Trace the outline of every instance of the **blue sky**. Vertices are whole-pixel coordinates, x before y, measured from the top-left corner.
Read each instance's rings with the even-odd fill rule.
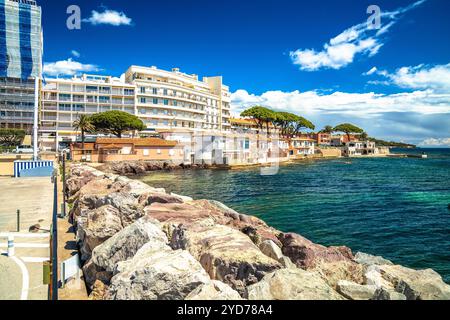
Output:
[[[233,110],[237,114],[246,107],[255,104],[263,104],[278,110],[292,111],[311,119],[320,127],[328,124],[335,125],[341,122],[350,122],[365,128],[369,134],[381,138],[431,145],[450,145],[450,20],[450,2],[446,0],[411,0],[367,1],[363,0],[323,1],[248,0],[138,1],[70,1],[38,1],[43,10],[44,44],[47,77],[69,75],[86,72],[120,76],[130,65],[154,65],[164,69],[179,67],[184,72],[207,76],[222,75],[233,93]],[[84,20],[80,30],[68,30],[66,8],[73,3],[79,6]],[[381,26],[374,30],[367,30],[367,7],[374,3],[381,9]]]

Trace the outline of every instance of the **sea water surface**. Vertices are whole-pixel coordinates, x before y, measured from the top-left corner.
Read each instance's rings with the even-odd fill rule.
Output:
[[[140,178],[148,184],[165,188],[169,191],[199,199],[212,199],[220,201],[240,212],[257,216],[281,231],[298,233],[317,243],[325,245],[346,245],[355,252],[360,251],[385,257],[395,263],[418,269],[431,268],[440,273],[446,282],[450,283],[450,197],[450,149],[397,150],[393,152],[428,153],[429,159],[362,158],[310,161],[281,166],[278,174],[271,176],[262,176],[259,168],[227,171],[223,170],[189,170],[166,173],[156,172]]]

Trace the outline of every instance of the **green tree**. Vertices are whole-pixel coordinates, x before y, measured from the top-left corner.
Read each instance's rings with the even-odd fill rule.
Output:
[[[315,125],[310,121],[302,117],[298,117],[298,120],[293,124],[292,129],[292,134],[294,135],[298,135],[301,131],[302,129],[306,129],[315,130]]]
[[[143,122],[137,117],[131,114],[125,112],[119,111],[107,111],[109,112],[98,113],[91,116],[90,120],[95,129],[95,131],[107,134],[112,134],[120,138],[122,137],[123,133],[136,130],[139,131],[145,130],[145,126]]]
[[[334,128],[332,126],[328,125],[324,127],[325,128],[321,130],[320,133],[332,134],[334,132]]]
[[[346,123],[342,124],[341,124],[335,127],[333,131],[336,132],[342,132],[346,134],[348,138],[349,142],[350,140],[350,134],[361,134],[365,131],[364,130],[352,124]]]
[[[25,137],[26,133],[24,130],[18,129],[0,129],[0,144],[1,146],[10,147],[14,147],[20,145]]]
[[[281,133],[281,135],[286,137],[289,133],[289,128],[291,127],[300,120],[300,117],[294,114],[286,112],[277,112],[276,115],[276,119],[274,122],[276,126],[280,129]]]
[[[360,136],[361,139],[364,140],[368,140],[369,139],[369,135],[365,132],[363,132]]]
[[[265,107],[259,106],[255,106],[241,113],[242,118],[243,117],[250,118],[254,119],[257,123],[258,127],[262,130],[265,123],[267,129],[267,133],[269,136],[270,131],[269,127],[270,123],[274,123],[276,120],[276,113],[273,111]]]
[[[78,118],[73,124],[74,129],[81,132],[82,148],[84,154],[85,142],[85,134],[91,132],[95,130],[94,126],[91,122],[91,118],[87,115],[82,114],[78,116]]]

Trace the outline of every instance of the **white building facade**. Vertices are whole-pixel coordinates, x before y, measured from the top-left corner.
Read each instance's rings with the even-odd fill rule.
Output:
[[[41,96],[40,125],[41,151],[55,151],[60,148],[62,144],[77,140],[77,133],[73,127],[73,122],[82,114],[90,114],[114,110],[124,111],[135,115],[142,120],[147,129],[143,133],[159,133],[167,131],[186,130],[194,132],[205,131],[215,131],[219,132],[231,130],[230,117],[230,109],[231,97],[228,86],[224,85],[221,77],[206,77],[199,81],[198,76],[181,73],[177,68],[170,71],[161,70],[154,67],[147,67],[131,66],[127,71],[124,78],[120,79],[107,76],[84,75],[70,79],[48,79],[42,89]]]

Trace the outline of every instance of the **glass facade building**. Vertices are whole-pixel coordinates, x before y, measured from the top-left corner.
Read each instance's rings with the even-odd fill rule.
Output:
[[[34,0],[0,0],[0,127],[24,129],[31,134],[34,119],[35,97],[35,79],[40,79],[42,71],[42,42],[41,9]]]

